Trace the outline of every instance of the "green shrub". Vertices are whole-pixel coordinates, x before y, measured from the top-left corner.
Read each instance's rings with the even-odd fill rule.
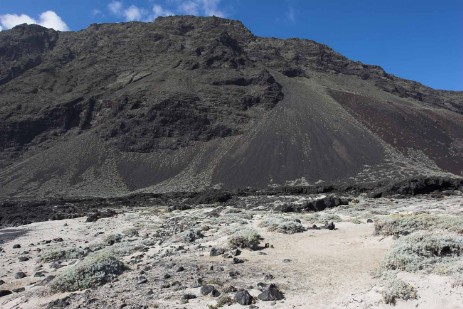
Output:
[[[52,291],[61,292],[69,292],[91,288],[104,284],[112,280],[128,268],[120,261],[108,254],[97,253],[88,256],[84,260],[73,267],[66,270],[51,282],[51,287]]]
[[[252,250],[253,250],[257,249],[260,241],[261,237],[258,233],[258,232],[252,229],[246,229],[236,234],[231,236],[229,239],[229,244],[231,247],[248,248]]]
[[[415,232],[417,233],[402,237],[398,240],[386,257],[384,262],[382,268],[388,270],[402,270],[412,272],[420,271],[435,272],[443,274],[449,274],[455,272],[458,267],[461,267],[461,256],[463,253],[463,236],[447,234],[439,234],[427,232]]]
[[[298,221],[296,219],[292,219],[281,217],[273,217],[263,220],[260,224],[260,226],[265,227],[270,231],[275,231],[280,233],[291,234],[304,232],[306,230],[302,224]]]
[[[417,299],[417,292],[415,288],[411,285],[403,281],[398,279],[393,280],[389,281],[385,289],[382,293],[383,301],[387,304],[396,305],[396,300],[400,299],[404,300]]]
[[[43,262],[51,262],[61,260],[61,261],[73,259],[80,259],[86,256],[89,252],[89,250],[85,250],[81,248],[70,248],[72,249],[59,250],[47,252],[41,256],[40,260]]]
[[[399,215],[395,214],[375,221],[375,234],[380,235],[397,235],[395,236],[407,235],[413,232],[420,230],[437,229],[446,230],[463,234],[463,216],[455,216],[431,214],[413,214]]]

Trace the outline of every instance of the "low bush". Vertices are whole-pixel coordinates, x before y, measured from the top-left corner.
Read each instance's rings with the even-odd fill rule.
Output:
[[[260,224],[260,226],[265,227],[270,231],[275,231],[280,233],[291,234],[304,232],[306,230],[299,220],[281,217],[273,217],[263,220]]]
[[[252,229],[246,229],[236,234],[231,236],[228,241],[230,246],[230,247],[247,248],[253,250],[257,249],[260,242],[261,237],[258,233],[258,232]]]
[[[61,261],[73,259],[80,259],[86,256],[90,251],[91,250],[85,250],[81,248],[73,248],[69,249],[52,251],[47,252],[42,255],[40,259],[43,262],[51,262],[60,260]]]
[[[69,292],[91,288],[104,284],[112,280],[128,268],[120,261],[108,254],[97,253],[87,256],[84,260],[73,267],[66,270],[51,282],[51,290],[57,292]]]
[[[386,287],[382,292],[383,299],[384,303],[388,304],[395,305],[398,299],[404,300],[417,299],[417,292],[415,288],[411,285],[399,279],[395,279],[390,281],[389,281]]]
[[[463,216],[455,216],[431,214],[422,213],[424,214],[413,214],[399,215],[395,214],[378,220],[375,223],[375,234],[380,235],[393,235],[397,236],[406,235],[419,230],[437,229],[446,230],[463,234]]]
[[[410,235],[401,237],[396,243],[386,257],[384,262],[382,268],[388,270],[402,270],[412,272],[423,271],[440,273],[441,274],[450,274],[456,272],[461,265],[461,256],[463,253],[463,236],[448,234],[441,234],[426,232],[417,232]]]

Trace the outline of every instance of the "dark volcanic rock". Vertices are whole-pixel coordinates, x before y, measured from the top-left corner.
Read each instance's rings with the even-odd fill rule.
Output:
[[[17,272],[15,275],[16,280],[17,279],[21,279],[27,276],[25,273],[20,271],[21,272]]]
[[[234,300],[238,303],[245,306],[247,305],[251,305],[253,301],[253,297],[251,296],[247,290],[241,289],[236,292],[234,296]]]
[[[0,290],[0,297],[6,296],[12,294],[12,291],[8,290]]]
[[[284,298],[284,296],[282,292],[280,291],[279,290],[276,285],[272,284],[270,284],[267,289],[265,289],[262,293],[258,295],[258,299],[262,300],[263,301],[269,301],[280,300]]]

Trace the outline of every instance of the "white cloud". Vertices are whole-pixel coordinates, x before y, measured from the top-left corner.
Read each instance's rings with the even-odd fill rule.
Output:
[[[111,13],[118,15],[121,14],[123,6],[121,1],[112,1],[112,2],[108,4],[108,9],[109,9]]]
[[[126,21],[133,21],[137,20],[146,21],[151,21],[160,16],[171,16],[177,14],[182,14],[206,16],[212,16],[225,17],[226,15],[219,7],[221,0],[168,0],[162,3],[166,4],[161,6],[157,0],[149,11],[143,8],[132,5],[128,7],[124,7],[122,1],[112,1],[108,6],[109,11],[114,15],[125,18]]]
[[[295,22],[296,18],[295,17],[295,11],[293,6],[290,6],[287,12],[286,16],[289,21],[294,22]]]
[[[201,3],[204,11],[204,14],[207,16],[211,16],[213,15],[219,17],[225,17],[225,13],[222,11],[218,9],[219,4],[221,0],[200,0],[199,2]]]
[[[143,9],[136,7],[138,6],[132,5],[130,7],[124,10],[123,14],[125,17],[126,21],[138,21],[140,20],[146,15],[146,11]]]
[[[184,1],[178,5],[178,9],[181,13],[189,15],[198,15],[199,12],[198,3],[193,1]]]
[[[56,30],[63,31],[67,31],[70,29],[65,22],[61,18],[61,17],[54,12],[49,10],[44,12],[39,16],[39,20],[36,20],[27,15],[23,14],[19,15],[15,14],[8,14],[0,15],[0,28],[10,29],[17,25],[26,23],[29,24],[37,24],[48,28],[52,28]]]

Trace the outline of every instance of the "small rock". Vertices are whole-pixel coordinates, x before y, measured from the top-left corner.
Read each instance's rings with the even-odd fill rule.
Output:
[[[137,284],[143,284],[148,282],[147,278],[144,276],[139,276],[137,279]]]
[[[210,256],[218,256],[222,255],[225,251],[224,249],[220,248],[211,248],[210,252]]]
[[[13,244],[13,249],[17,249],[22,247],[21,246],[20,244],[15,244],[14,246]]]
[[[26,274],[23,272],[18,272],[15,274],[15,278],[18,279],[20,279],[26,277]]]
[[[369,223],[373,223],[373,220],[371,219],[367,219],[367,221],[365,222]]]
[[[241,274],[237,271],[230,271],[229,274],[230,277],[234,279],[240,275]]]
[[[0,290],[0,297],[6,296],[12,294],[12,291],[8,290]]]
[[[176,272],[181,272],[185,270],[186,269],[182,266],[181,266],[177,268]]]
[[[238,249],[235,249],[231,251],[231,253],[230,251],[231,255],[235,256],[239,256],[240,255],[242,251]]]
[[[34,275],[34,277],[45,277],[44,273],[42,272],[36,272]]]
[[[201,286],[202,286],[203,282],[204,281],[200,278],[197,279],[196,278],[190,286],[192,288],[197,288]]]
[[[233,264],[239,264],[244,263],[244,260],[240,259],[235,257],[234,259],[233,257]]]
[[[217,297],[220,296],[220,292],[212,285],[205,285],[203,286],[202,286],[200,291],[202,295],[207,295],[211,294],[213,297]]]
[[[285,259],[284,258],[283,263],[289,263],[293,260],[289,259]]]
[[[230,293],[235,292],[238,290],[233,286],[230,286],[226,287],[223,291],[226,293]]]
[[[165,274],[164,274],[163,278],[166,279],[172,278],[171,277],[171,275],[167,273]]]
[[[270,274],[265,274],[264,279],[265,280],[273,280],[274,278],[274,276]]]
[[[18,293],[26,291],[25,290],[25,288],[23,287],[19,287],[21,288],[16,288],[12,290],[13,292]]]
[[[21,256],[17,258],[19,259],[18,260],[21,262],[28,261],[30,258],[26,256]]]
[[[1,285],[5,284],[5,281],[0,279],[0,285]]]
[[[184,294],[182,297],[182,299],[188,300],[197,298],[197,296],[193,294]]]
[[[239,290],[235,293],[234,300],[238,303],[244,306],[251,305],[253,301],[253,297],[251,296],[247,290],[242,289],[240,290]]]
[[[325,224],[325,228],[327,228],[329,230],[335,230],[335,224],[332,222],[328,223],[327,221]]]
[[[280,300],[284,298],[284,296],[282,292],[280,291],[279,290],[275,284],[270,284],[262,293],[258,295],[258,299],[259,299],[263,301],[269,301]]]

